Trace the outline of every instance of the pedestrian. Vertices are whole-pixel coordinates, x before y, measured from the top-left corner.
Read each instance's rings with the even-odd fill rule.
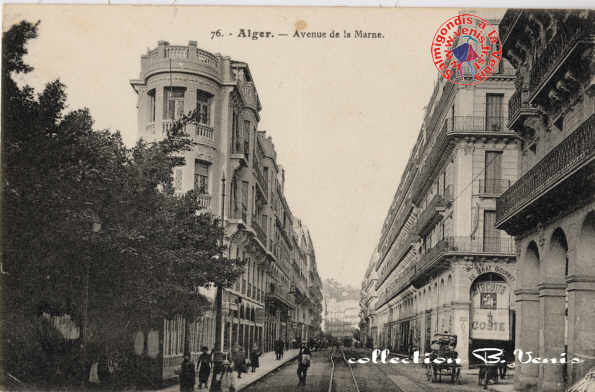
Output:
[[[297,373],[299,381],[298,385],[305,385],[306,381],[307,371],[310,366],[311,360],[311,352],[307,345],[303,344],[300,350],[298,357],[298,364]]]
[[[179,376],[180,390],[182,392],[192,392],[194,388],[195,380],[195,371],[194,364],[192,363],[188,354],[185,354],[180,370],[176,370],[176,372]]]
[[[259,358],[261,355],[261,353],[258,345],[255,343],[252,348],[252,349],[250,353],[250,361],[252,372],[253,374],[255,371],[255,369],[259,367]]]
[[[197,366],[199,382],[198,389],[202,389],[203,383],[206,389],[208,385],[208,380],[210,375],[211,369],[211,356],[208,352],[208,348],[204,345],[201,349],[201,353],[198,359]]]
[[[236,350],[232,354],[232,358],[235,370],[237,371],[238,379],[241,378],[241,374],[246,371],[246,363],[245,365],[246,357],[242,347],[240,346],[236,346]]]
[[[215,391],[228,392],[237,392],[237,381],[233,374],[233,370],[231,365],[229,361],[225,360],[223,364],[221,375],[217,383],[218,387]]]

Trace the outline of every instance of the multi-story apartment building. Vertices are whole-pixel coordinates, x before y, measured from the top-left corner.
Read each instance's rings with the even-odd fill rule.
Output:
[[[496,227],[496,198],[517,179],[520,163],[520,137],[506,126],[506,103],[514,91],[514,69],[505,61],[490,78],[478,85],[464,87],[439,78],[427,107],[424,120],[384,223],[377,249],[379,255],[375,268],[377,279],[376,323],[379,329],[379,346],[390,347],[393,351],[409,353],[416,348],[423,353],[429,351],[432,334],[447,332],[458,336],[457,352],[465,366],[474,358],[469,355],[472,350],[480,347],[501,348],[511,353],[514,346],[514,288],[516,284],[514,243],[512,238]]]
[[[595,15],[592,10],[507,10],[500,25],[503,54],[517,70],[516,90],[509,101],[508,124],[522,139],[522,157],[521,176],[497,201],[496,225],[515,237],[517,245],[517,320],[516,339],[523,351],[529,351],[542,358],[558,358],[565,352],[570,364],[543,364],[521,363],[515,374],[516,390],[563,391],[595,365],[595,230],[595,105],[593,81],[594,63],[593,24]],[[579,359],[581,363],[571,363],[572,358]]]
[[[359,305],[360,307],[360,333],[361,343],[365,346],[374,346],[376,339],[377,329],[374,324],[374,320],[376,308],[376,299],[377,299],[375,287],[377,282],[377,277],[375,269],[375,266],[378,259],[378,252],[374,250],[371,257],[362,282]]]
[[[194,189],[204,211],[223,218],[228,256],[247,260],[245,272],[232,287],[223,292],[223,324],[221,340],[225,351],[238,344],[248,351],[255,343],[268,352],[276,338],[290,340],[302,310],[299,304],[310,298],[304,282],[308,273],[307,262],[315,263],[313,247],[308,233],[308,244],[298,244],[294,227],[294,218],[284,196],[285,171],[278,163],[273,142],[263,131],[258,131],[261,104],[248,64],[199,49],[193,40],[186,46],[175,46],[161,40],[157,47],[141,57],[140,78],[130,82],[138,97],[138,133],[140,138],[151,141],[163,138],[177,119],[192,113],[184,128],[196,144],[184,154],[185,165],[174,169],[174,185],[177,193]],[[185,320],[180,317],[175,320],[157,320],[152,324],[162,343],[149,354],[161,378],[171,377],[175,368],[181,363],[184,349]],[[192,355],[198,355],[201,346],[213,347],[215,342],[215,322],[212,310],[189,328]],[[215,290],[203,290],[204,294],[213,299]],[[311,259],[298,258],[300,250]]]

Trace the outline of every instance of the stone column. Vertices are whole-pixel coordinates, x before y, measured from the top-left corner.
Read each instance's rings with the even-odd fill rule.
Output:
[[[539,353],[542,360],[545,358],[559,358],[561,353],[565,352],[564,343],[565,319],[565,298],[566,282],[543,282],[538,285],[540,310]],[[556,364],[548,363],[539,365],[539,379],[538,383],[539,391],[548,392],[561,392],[565,390],[564,385],[562,367],[560,363]]]
[[[525,352],[532,352],[532,356],[537,356],[539,352],[539,291],[536,289],[520,289],[515,290],[517,319],[516,323],[515,340],[516,349]],[[536,389],[539,372],[539,366],[530,364],[522,364],[516,359],[516,367],[514,383],[515,390],[524,391],[532,391]]]
[[[470,301],[453,301],[451,308],[453,315],[453,329],[450,333],[457,335],[458,339],[456,348],[463,367],[468,367],[469,361],[469,341],[470,309]]]
[[[572,385],[585,375],[587,371],[595,366],[595,275],[577,274],[567,276],[568,290],[568,350],[567,357],[569,360],[576,357],[582,360],[582,363],[574,364],[568,363],[568,385]]]

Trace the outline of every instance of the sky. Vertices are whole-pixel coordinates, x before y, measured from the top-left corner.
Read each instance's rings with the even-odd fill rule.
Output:
[[[36,69],[23,80],[39,90],[49,81],[58,78],[67,86],[69,110],[88,106],[98,129],[120,130],[127,144],[132,145],[137,139],[136,96],[128,82],[139,77],[141,55],[162,39],[182,46],[194,39],[200,48],[248,63],[263,107],[259,127],[272,137],[276,147],[278,161],[286,170],[285,194],[292,211],[311,230],[320,276],[359,287],[372,253],[378,242],[381,227],[422,122],[424,110],[437,77],[429,50],[434,33],[443,21],[457,14],[456,9],[292,8],[153,6],[60,6],[4,5],[3,30],[20,20],[41,21],[38,38],[30,42],[25,60]],[[360,30],[383,33],[384,39],[334,39],[292,38],[296,25],[304,27],[303,31],[320,32]],[[290,37],[254,40],[237,37],[241,28],[286,34]],[[224,33],[222,38],[211,39],[210,33],[219,29]]]

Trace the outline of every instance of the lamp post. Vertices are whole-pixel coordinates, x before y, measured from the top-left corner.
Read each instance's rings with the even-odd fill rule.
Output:
[[[84,265],[83,284],[81,294],[81,318],[80,322],[81,330],[81,358],[85,371],[82,382],[85,387],[88,373],[88,368],[87,364],[88,360],[88,352],[87,348],[88,344],[88,318],[89,296],[89,286],[90,264],[92,259],[91,256],[87,256]],[[95,237],[101,230],[102,225],[96,214],[92,213],[93,220],[91,228],[91,240],[93,241]]]
[[[222,342],[222,337],[221,339],[222,331],[223,315],[222,311],[223,299],[223,288],[221,284],[217,283],[217,288],[215,306],[216,313],[215,340],[215,348],[219,351],[223,351]],[[225,224],[224,226],[225,199],[225,175],[223,175],[221,180],[222,184],[221,192],[222,196],[221,211],[221,224],[222,228],[221,243],[223,246]],[[221,255],[221,260],[223,260],[223,251]]]
[[[223,358],[222,335],[223,313],[222,306],[223,308],[223,287],[220,283],[216,282],[215,315],[215,343],[213,359],[214,363],[214,366],[212,379],[215,380],[218,373],[222,370]],[[223,174],[221,181],[222,182],[221,189],[222,200],[221,201],[221,225],[222,229],[221,240],[221,245],[223,245],[225,224],[224,223],[225,201],[225,174]],[[215,391],[215,382],[211,382],[210,390]],[[223,251],[222,249],[220,257],[222,263],[224,256]]]

